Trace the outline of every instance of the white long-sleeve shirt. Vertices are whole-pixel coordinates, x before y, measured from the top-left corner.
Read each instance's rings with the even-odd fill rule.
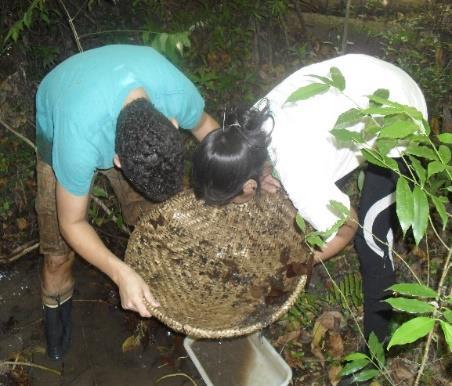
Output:
[[[343,95],[335,88],[306,100],[298,101],[294,103],[285,103],[288,97],[300,87],[319,81],[307,75],[311,74],[328,77],[331,67],[337,67],[342,73],[346,81],[344,93],[362,108],[368,107],[369,103],[367,96],[379,89],[389,89],[389,99],[416,108],[427,118],[427,109],[424,96],[415,81],[400,68],[376,58],[360,54],[350,54],[304,67],[292,74],[266,95],[274,118],[274,123],[269,121],[264,124],[264,129],[271,132],[271,143],[268,150],[270,157],[291,200],[303,218],[316,229],[322,231],[329,229],[338,219],[336,215],[328,209],[329,202],[333,200],[338,201],[350,208],[350,198],[336,187],[335,182],[357,168],[362,161],[359,149],[353,145],[339,145],[330,132],[340,114],[356,106],[351,100]],[[352,130],[362,130],[362,125],[358,124]],[[394,157],[398,154],[388,154]]]

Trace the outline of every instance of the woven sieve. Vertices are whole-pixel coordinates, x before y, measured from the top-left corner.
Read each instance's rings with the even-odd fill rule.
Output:
[[[191,191],[187,190],[159,205],[143,216],[134,230],[128,244],[125,261],[141,275],[149,285],[152,292],[161,305],[157,309],[149,305],[150,312],[161,321],[176,331],[199,338],[225,338],[248,334],[265,327],[280,318],[293,304],[303,289],[312,264],[308,261],[309,253],[295,224],[295,212],[290,201],[281,194],[263,194],[245,204],[216,207],[208,206],[196,199]]]

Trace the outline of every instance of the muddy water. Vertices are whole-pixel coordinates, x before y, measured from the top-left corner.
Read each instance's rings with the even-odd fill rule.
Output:
[[[0,386],[15,386],[19,385],[36,386],[149,386],[162,376],[180,373],[185,373],[195,380],[198,386],[202,386],[203,382],[182,346],[183,336],[173,333],[154,319],[148,322],[149,326],[147,345],[128,352],[122,352],[122,344],[127,337],[133,334],[137,319],[132,313],[121,309],[116,288],[104,275],[79,259],[75,265],[76,287],[73,306],[73,342],[70,350],[62,361],[51,361],[46,356],[40,302],[40,289],[39,276],[40,256],[35,255],[24,257],[9,266],[0,266],[0,360],[18,360],[61,371],[60,376],[45,370],[29,367],[24,367],[26,379],[19,382],[7,373],[0,373]],[[192,383],[184,376],[173,376],[159,381],[158,386],[188,386]]]
[[[256,355],[252,345],[247,338],[237,338],[239,339],[221,340],[201,340],[193,342],[192,349],[214,386],[252,386],[248,381],[250,370],[255,365]]]

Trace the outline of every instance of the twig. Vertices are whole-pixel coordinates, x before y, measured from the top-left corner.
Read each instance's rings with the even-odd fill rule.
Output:
[[[115,221],[116,224],[118,224],[117,218],[111,211],[100,199],[95,196],[91,194],[90,196],[98,206],[102,208],[106,213],[109,217],[110,216],[113,221]],[[129,235],[130,235],[130,231],[123,225],[120,226],[120,227],[122,231]]]
[[[433,328],[430,332],[427,338],[426,344],[422,361],[415,381],[413,386],[418,386],[427,362],[428,358],[429,350],[433,336],[435,328]],[[443,285],[450,267],[450,261],[452,253],[452,248],[449,249],[446,261],[444,265],[442,275],[438,285],[437,295],[436,297],[436,301],[439,305],[440,298],[443,291]],[[436,308],[432,316],[435,317],[437,313]]]
[[[159,378],[155,381],[155,385],[156,384],[165,379],[168,378],[179,376],[181,376],[185,377],[191,381],[194,386],[197,386],[197,384],[190,376],[185,373],[179,372],[181,373],[174,373],[165,375]]]
[[[0,264],[7,264],[12,262],[16,260],[39,247],[40,243],[35,240],[33,240],[15,249],[12,253],[12,254],[4,258],[0,256]]]
[[[0,118],[0,124],[6,128],[8,130],[24,141],[26,143],[33,148],[36,153],[37,150],[36,145],[31,141],[23,135],[19,133],[15,130],[13,128]]]
[[[77,32],[75,28],[75,26],[73,22],[73,18],[70,15],[63,1],[62,0],[58,0],[61,6],[66,14],[68,18],[68,22],[73,33],[76,44],[79,51],[79,52],[83,52],[83,48],[80,42],[80,40]]]
[[[32,363],[26,362],[6,361],[0,361],[0,366],[6,365],[9,366],[24,366],[36,368],[50,372],[55,374],[59,376],[61,376],[61,372],[57,370],[53,369],[40,365]]]

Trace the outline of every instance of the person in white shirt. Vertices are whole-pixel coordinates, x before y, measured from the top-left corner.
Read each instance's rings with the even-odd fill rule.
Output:
[[[350,54],[301,68],[279,84],[249,110],[237,112],[226,119],[223,127],[212,132],[199,144],[193,156],[192,182],[196,195],[210,204],[240,203],[249,200],[261,188],[272,191],[278,188],[278,183],[270,175],[271,168],[266,167],[266,161],[269,157],[284,189],[302,217],[318,231],[329,230],[338,221],[338,216],[329,208],[330,201],[337,201],[349,208],[349,218],[314,256],[316,262],[323,261],[337,254],[354,238],[363,278],[364,300],[364,327],[366,338],[373,330],[381,341],[387,337],[390,312],[388,305],[381,301],[385,295],[385,289],[396,281],[391,251],[394,231],[398,225],[396,218],[394,194],[397,176],[389,170],[369,164],[366,169],[365,179],[358,211],[351,206],[349,197],[338,186],[347,176],[362,164],[360,149],[351,144],[338,143],[330,132],[340,114],[357,106],[365,109],[370,104],[367,96],[379,89],[389,89],[389,99],[416,108],[427,118],[427,110],[424,96],[415,81],[401,69],[377,58],[360,54]],[[328,91],[305,100],[286,102],[289,96],[299,88],[319,80],[308,75],[328,76],[332,67],[338,68],[346,80],[346,87],[343,93],[332,87]],[[400,148],[388,155],[396,159],[400,157]],[[362,124],[357,124],[351,130],[362,130]],[[402,171],[404,165],[399,163]]]

